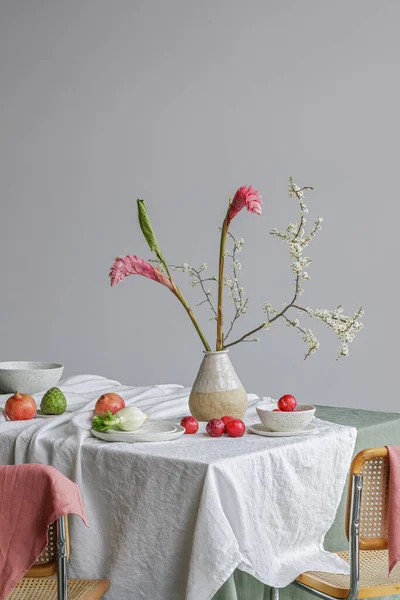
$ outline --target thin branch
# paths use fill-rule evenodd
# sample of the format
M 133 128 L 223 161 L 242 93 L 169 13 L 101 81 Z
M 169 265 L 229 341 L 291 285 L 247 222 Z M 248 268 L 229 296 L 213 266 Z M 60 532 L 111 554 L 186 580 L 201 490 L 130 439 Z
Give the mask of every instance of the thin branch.
M 198 278 L 201 288 L 206 297 L 205 303 L 207 301 L 211 309 L 214 314 L 214 316 L 217 316 L 217 313 L 210 299 L 210 294 L 205 290 L 204 286 L 204 282 L 207 281 L 212 280 L 212 278 L 208 278 L 203 280 L 200 275 L 200 272 L 195 269 L 192 266 L 191 268 L 194 272 Z
M 244 312 L 248 303 L 249 297 L 244 301 L 242 292 L 241 287 L 238 282 L 238 278 L 237 269 L 235 265 L 236 259 L 237 246 L 236 248 L 237 241 L 233 234 L 229 230 L 226 234 L 232 239 L 233 243 L 232 255 L 229 255 L 232 260 L 232 268 L 235 285 L 238 298 L 235 297 L 234 293 L 232 293 L 232 298 L 234 303 L 235 309 L 235 314 L 232 319 L 227 333 L 223 337 L 224 348 L 225 347 L 225 343 L 229 336 L 237 320 Z
M 292 321 L 289 319 L 284 315 L 283 314 L 283 318 L 289 323 L 293 326 L 301 333 L 305 336 L 307 336 L 307 335 L 306 331 L 296 324 L 294 325 L 292 325 Z M 311 346 L 306 354 L 305 353 L 304 360 L 305 360 L 311 355 L 316 348 L 315 345 L 313 346 Z
M 227 333 L 224 337 L 224 342 L 226 341 L 232 330 L 234 326 L 235 322 L 243 312 L 244 311 L 246 307 L 248 302 L 248 298 L 247 298 L 243 306 L 243 310 L 238 313 L 237 309 L 234 317 L 231 322 L 230 327 Z
M 197 307 L 207 302 L 209 305 L 214 315 L 217 316 L 217 313 L 210 299 L 210 294 L 206 290 L 204 286 L 204 282 L 209 281 L 216 281 L 213 277 L 202 279 L 201 272 L 195 269 L 194 267 L 190 266 L 190 270 L 193 271 L 197 278 L 202 290 L 206 297 L 204 301 L 198 304 Z M 183 271 L 183 266 L 173 265 L 168 265 L 170 268 Z
M 307 309 L 294 304 L 292 305 L 293 307 L 294 308 L 304 312 L 308 313 Z
M 235 341 L 225 345 L 224 348 L 227 348 L 237 344 L 238 343 L 245 341 L 247 337 L 253 335 L 262 329 L 266 327 L 264 323 L 259 326 L 244 335 L 240 338 L 236 340 Z M 288 304 L 283 310 L 268 321 L 269 324 L 275 321 L 279 318 L 283 316 L 292 305 L 293 304 Z
M 312 190 L 314 189 L 310 186 L 303 186 L 305 187 L 299 189 L 295 189 L 293 184 L 292 183 L 291 188 L 292 192 L 295 194 L 299 201 L 301 208 L 301 218 L 300 222 L 299 227 L 294 237 L 295 241 L 298 237 L 304 224 L 304 214 L 302 205 L 304 205 L 304 203 L 302 197 L 298 194 L 304 190 L 308 190 L 308 189 Z
M 361 314 L 363 309 L 360 307 L 357 312 L 354 316 L 352 320 L 349 324 L 348 326 L 343 333 L 347 333 L 347 332 L 354 324 L 357 319 Z
M 294 296 L 292 300 L 281 312 L 276 314 L 272 319 L 268 319 L 269 325 L 281 317 L 284 316 L 287 311 L 288 310 L 293 307 L 296 301 L 299 294 L 299 275 L 297 275 L 295 282 L 295 292 Z M 224 349 L 230 347 L 244 341 L 248 337 L 256 333 L 265 327 L 264 322 L 262 324 L 244 335 L 240 338 L 228 344 L 224 345 Z

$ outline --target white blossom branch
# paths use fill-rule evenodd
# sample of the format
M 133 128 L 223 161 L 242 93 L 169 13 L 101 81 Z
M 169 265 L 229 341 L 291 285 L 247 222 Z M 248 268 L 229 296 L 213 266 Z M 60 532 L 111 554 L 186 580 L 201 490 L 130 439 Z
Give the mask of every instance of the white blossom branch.
M 234 304 L 235 313 L 230 323 L 230 326 L 227 332 L 223 337 L 223 342 L 225 343 L 231 333 L 236 322 L 242 315 L 246 313 L 249 299 L 244 297 L 244 288 L 239 283 L 238 272 L 241 268 L 241 264 L 237 259 L 237 253 L 241 251 L 244 243 L 243 239 L 237 240 L 233 234 L 228 230 L 228 235 L 231 239 L 233 244 L 231 254 L 228 250 L 225 255 L 231 258 L 231 265 L 233 276 L 233 278 L 225 277 L 225 284 L 230 288 L 230 292 L 229 296 Z
M 247 339 L 262 329 L 269 329 L 272 323 L 281 318 L 285 320 L 286 324 L 295 328 L 309 347 L 305 357 L 306 358 L 319 349 L 319 342 L 311 330 L 301 328 L 297 319 L 291 320 L 286 314 L 289 309 L 296 309 L 320 320 L 338 336 L 340 344 L 337 358 L 348 356 L 349 352 L 348 344 L 352 342 L 356 333 L 362 329 L 363 325 L 360 320 L 364 313 L 362 306 L 350 317 L 343 315 L 342 307 L 338 306 L 335 310 L 305 308 L 297 304 L 298 297 L 303 293 L 301 281 L 310 278 L 306 268 L 311 263 L 311 259 L 302 255 L 303 251 L 310 243 L 321 228 L 322 218 L 317 218 L 311 231 L 307 234 L 305 228 L 307 221 L 306 217 L 308 210 L 304 200 L 304 190 L 313 190 L 310 186 L 299 188 L 290 177 L 289 186 L 289 197 L 295 197 L 299 201 L 300 215 L 300 221 L 296 224 L 289 224 L 285 232 L 275 229 L 271 231 L 271 235 L 288 243 L 291 256 L 294 260 L 291 266 L 292 271 L 295 276 L 294 285 L 294 296 L 289 304 L 284 304 L 282 310 L 278 312 L 268 303 L 263 306 L 268 319 L 260 325 L 229 344 L 225 344 L 224 349 L 249 340 Z
M 208 267 L 207 263 L 204 263 L 197 269 L 186 263 L 182 265 L 169 265 L 167 266 L 173 270 L 182 272 L 188 274 L 190 278 L 193 287 L 199 285 L 206 298 L 196 306 L 200 306 L 207 303 L 214 316 L 212 318 L 213 321 L 217 316 L 217 312 L 211 300 L 212 293 L 211 290 L 207 289 L 204 284 L 209 281 L 217 282 L 217 278 L 214 276 L 203 278 L 201 274 L 205 271 Z

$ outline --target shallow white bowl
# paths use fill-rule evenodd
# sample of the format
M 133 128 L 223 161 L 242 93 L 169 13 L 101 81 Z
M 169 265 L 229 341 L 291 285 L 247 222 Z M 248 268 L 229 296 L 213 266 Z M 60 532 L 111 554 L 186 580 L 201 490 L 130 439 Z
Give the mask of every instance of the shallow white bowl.
M 296 410 L 298 411 L 276 412 L 272 409 L 278 408 L 276 404 L 271 405 L 261 405 L 256 408 L 259 417 L 263 425 L 272 431 L 283 432 L 301 431 L 311 423 L 315 413 L 315 407 L 311 405 L 297 405 Z
M 0 362 L 0 393 L 12 393 L 18 391 L 19 393 L 32 394 L 43 391 L 46 391 L 52 387 L 56 386 L 61 378 L 64 366 L 56 363 L 21 361 Z

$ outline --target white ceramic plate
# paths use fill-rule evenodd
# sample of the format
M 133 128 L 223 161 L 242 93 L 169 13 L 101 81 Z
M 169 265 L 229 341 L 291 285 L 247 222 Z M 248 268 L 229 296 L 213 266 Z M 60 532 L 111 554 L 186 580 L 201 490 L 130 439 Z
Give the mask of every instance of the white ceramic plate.
M 268 430 L 262 423 L 258 423 L 247 427 L 249 431 L 255 434 L 270 437 L 285 437 L 292 436 L 307 435 L 313 433 L 317 429 L 315 425 L 308 425 L 304 430 L 298 431 L 285 432 L 275 431 Z
M 168 422 L 156 422 L 151 421 L 134 432 L 126 432 L 111 430 L 103 432 L 99 432 L 91 429 L 92 434 L 99 439 L 110 442 L 125 442 L 129 443 L 146 442 L 154 442 L 169 441 L 177 439 L 185 433 L 185 429 L 179 425 L 175 425 Z
M 119 436 L 124 436 L 128 435 L 133 436 L 145 434 L 153 434 L 176 433 L 176 425 L 167 421 L 149 421 L 135 431 L 126 432 L 119 430 L 112 430 L 112 429 L 102 432 L 103 433 L 108 435 Z

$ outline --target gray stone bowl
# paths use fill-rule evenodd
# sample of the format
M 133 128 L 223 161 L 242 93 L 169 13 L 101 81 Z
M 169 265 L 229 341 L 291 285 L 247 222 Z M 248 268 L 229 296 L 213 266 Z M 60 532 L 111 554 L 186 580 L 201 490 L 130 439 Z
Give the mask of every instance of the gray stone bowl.
M 20 393 L 29 394 L 45 391 L 57 385 L 62 375 L 64 367 L 60 364 L 43 362 L 19 361 L 12 361 L 8 362 L 0 362 L 0 393 L 13 393 L 17 391 Z
M 273 412 L 277 408 L 277 404 L 264 406 L 266 405 L 261 404 L 255 408 L 263 425 L 269 430 L 277 432 L 292 432 L 304 430 L 311 422 L 314 416 L 316 410 L 315 406 L 298 404 L 295 411 L 285 411 Z

